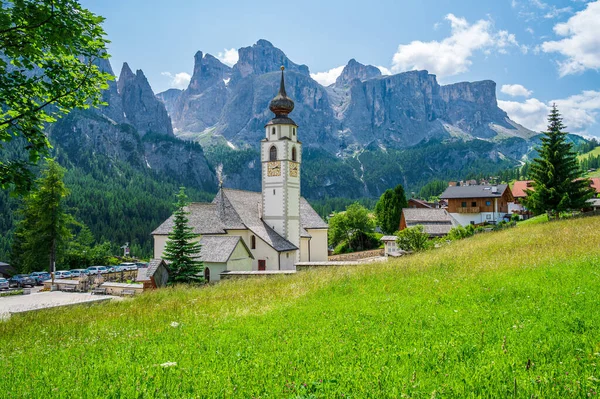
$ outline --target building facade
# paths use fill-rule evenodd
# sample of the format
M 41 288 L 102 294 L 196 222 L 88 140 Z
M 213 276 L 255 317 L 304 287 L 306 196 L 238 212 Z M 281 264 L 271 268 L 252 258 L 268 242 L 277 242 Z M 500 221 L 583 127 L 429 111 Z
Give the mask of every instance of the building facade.
M 441 198 L 448 201 L 447 212 L 459 223 L 464 226 L 471 224 L 497 223 L 503 220 L 509 211 L 508 207 L 510 203 L 515 201 L 507 184 L 500 184 L 498 185 L 481 185 L 459 186 L 449 186 L 440 197 Z

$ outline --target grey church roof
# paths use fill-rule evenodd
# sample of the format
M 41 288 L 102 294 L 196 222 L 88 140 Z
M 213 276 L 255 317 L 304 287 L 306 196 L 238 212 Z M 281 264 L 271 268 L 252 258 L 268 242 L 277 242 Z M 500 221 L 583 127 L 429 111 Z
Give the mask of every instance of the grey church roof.
M 227 230 L 242 230 L 249 229 L 257 236 L 279 252 L 291 251 L 299 248 L 277 233 L 260 218 L 259 210 L 261 205 L 262 193 L 242 190 L 226 189 L 221 189 L 211 204 L 192 203 L 189 207 L 189 223 L 193 228 L 195 233 L 205 235 L 226 234 Z M 327 225 L 304 198 L 300 199 L 300 211 L 301 237 L 311 237 L 305 229 L 325 229 Z M 167 235 L 173 229 L 173 215 L 151 234 L 156 235 Z
M 230 258 L 239 242 L 241 241 L 245 248 L 249 256 L 253 259 L 251 252 L 246 246 L 240 236 L 203 236 L 200 241 L 201 246 L 200 258 L 203 262 L 218 263 L 226 263 Z
M 440 198 L 445 199 L 475 198 L 500 198 L 508 186 L 505 184 L 498 184 L 496 193 L 493 192 L 493 186 L 487 185 L 454 186 L 447 187 L 440 197 Z

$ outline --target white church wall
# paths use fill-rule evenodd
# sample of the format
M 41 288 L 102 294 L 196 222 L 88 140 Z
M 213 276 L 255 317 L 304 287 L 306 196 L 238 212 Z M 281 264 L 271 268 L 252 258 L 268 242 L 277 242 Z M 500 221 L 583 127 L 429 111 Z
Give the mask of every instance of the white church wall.
M 295 270 L 295 265 L 297 261 L 296 259 L 296 255 L 297 251 L 289 251 L 287 252 L 282 252 L 280 255 L 281 266 L 280 270 Z
M 227 264 L 227 270 L 234 271 L 249 271 L 253 270 L 253 259 L 250 258 L 246 249 L 243 244 L 239 242 L 233 252 Z
M 168 237 L 167 235 L 154 235 L 154 259 L 162 259 L 164 250 L 166 246 L 166 244 Z
M 302 237 L 301 239 L 300 246 L 300 260 L 301 262 L 305 262 L 309 261 L 309 241 L 310 239 L 306 237 Z
M 210 282 L 213 282 L 220 281 L 220 274 L 226 270 L 227 270 L 227 264 L 225 263 L 216 263 L 205 262 L 204 267 L 209 269 L 210 273 Z
M 328 261 L 328 229 L 307 229 L 307 232 L 313 237 L 310 241 L 310 261 Z

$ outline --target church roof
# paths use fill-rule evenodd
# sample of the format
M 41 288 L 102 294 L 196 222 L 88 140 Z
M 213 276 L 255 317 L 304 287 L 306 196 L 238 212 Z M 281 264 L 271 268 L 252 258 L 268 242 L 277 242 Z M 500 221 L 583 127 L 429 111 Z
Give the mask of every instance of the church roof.
M 203 236 L 200 241 L 201 246 L 200 258 L 203 262 L 218 263 L 226 263 L 230 258 L 238 244 L 241 241 L 245 248 L 250 258 L 254 258 L 251 252 L 244 243 L 240 236 Z
M 205 235 L 226 234 L 228 230 L 242 230 L 249 229 L 257 236 L 279 252 L 291 251 L 299 248 L 277 233 L 261 219 L 259 211 L 262 199 L 262 193 L 242 190 L 226 189 L 221 189 L 211 204 L 201 203 L 193 203 L 189 205 L 188 210 L 189 225 L 193 228 L 194 233 Z M 327 229 L 327 225 L 304 198 L 300 199 L 300 211 L 301 237 L 311 237 L 306 229 Z M 173 215 L 151 234 L 156 235 L 168 235 L 173 227 Z

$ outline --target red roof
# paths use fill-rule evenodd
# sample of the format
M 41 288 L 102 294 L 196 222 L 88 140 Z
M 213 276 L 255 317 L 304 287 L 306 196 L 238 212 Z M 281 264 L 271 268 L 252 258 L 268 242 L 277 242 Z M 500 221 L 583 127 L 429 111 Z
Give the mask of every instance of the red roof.
M 525 189 L 533 189 L 529 184 L 533 181 L 529 180 L 527 181 L 516 181 L 513 186 L 512 191 L 514 198 L 521 198 L 526 197 Z M 593 178 L 588 178 L 591 182 L 591 187 L 595 189 L 596 193 L 600 193 L 600 178 L 595 177 Z M 576 180 L 581 180 L 580 178 Z
M 530 180 L 526 180 L 528 181 L 515 181 L 514 186 L 513 184 L 512 191 L 513 197 L 518 198 L 522 198 L 526 197 L 526 194 L 524 190 L 529 189 L 527 188 L 532 189 L 531 184 L 534 181 Z

